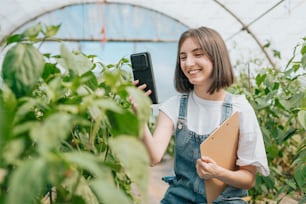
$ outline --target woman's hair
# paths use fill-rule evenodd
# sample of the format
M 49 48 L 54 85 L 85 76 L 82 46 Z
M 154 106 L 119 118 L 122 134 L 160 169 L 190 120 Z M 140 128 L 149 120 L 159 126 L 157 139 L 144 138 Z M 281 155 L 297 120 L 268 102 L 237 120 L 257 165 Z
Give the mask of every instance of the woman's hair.
M 182 45 L 187 38 L 192 38 L 195 42 L 199 44 L 201 48 L 211 61 L 213 65 L 213 71 L 211 76 L 212 80 L 212 83 L 207 92 L 212 94 L 222 88 L 228 87 L 232 84 L 234 79 L 232 67 L 229 56 L 227 48 L 224 41 L 218 32 L 210 28 L 204 27 L 198 27 L 200 28 L 190 29 L 181 34 L 178 44 L 177 58 L 176 62 L 175 77 L 174 81 L 175 87 L 178 92 L 185 93 L 189 92 L 194 89 L 194 85 L 190 83 L 188 79 L 184 74 L 181 68 L 180 61 L 180 50 Z

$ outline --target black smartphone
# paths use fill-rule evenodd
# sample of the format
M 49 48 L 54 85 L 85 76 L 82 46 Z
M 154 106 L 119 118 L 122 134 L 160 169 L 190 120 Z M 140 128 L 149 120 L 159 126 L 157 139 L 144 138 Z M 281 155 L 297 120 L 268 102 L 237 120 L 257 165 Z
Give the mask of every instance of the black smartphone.
M 132 66 L 133 76 L 134 80 L 139 80 L 139 85 L 144 84 L 148 85 L 147 86 L 145 90 L 145 91 L 149 90 L 153 91 L 152 92 L 149 96 L 152 101 L 153 105 L 158 103 L 158 99 L 156 89 L 152 64 L 151 57 L 149 52 L 142 52 L 140 53 L 135 53 L 130 55 L 131 62 Z

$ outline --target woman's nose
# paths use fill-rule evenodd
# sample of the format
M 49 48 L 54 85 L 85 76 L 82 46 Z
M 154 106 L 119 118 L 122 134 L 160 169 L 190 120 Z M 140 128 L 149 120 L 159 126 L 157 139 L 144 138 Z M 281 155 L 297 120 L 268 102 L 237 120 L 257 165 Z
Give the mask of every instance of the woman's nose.
M 193 66 L 195 63 L 194 59 L 191 57 L 187 57 L 185 62 L 186 66 Z

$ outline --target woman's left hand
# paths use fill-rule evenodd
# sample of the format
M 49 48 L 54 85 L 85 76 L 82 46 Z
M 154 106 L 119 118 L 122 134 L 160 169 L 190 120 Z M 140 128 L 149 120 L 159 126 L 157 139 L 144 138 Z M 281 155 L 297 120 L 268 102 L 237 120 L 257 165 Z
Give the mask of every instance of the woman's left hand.
M 207 156 L 202 156 L 201 158 L 197 160 L 196 167 L 197 173 L 200 178 L 207 179 L 213 178 L 217 177 L 220 167 L 221 166 L 218 166 L 216 162 L 211 158 Z
M 135 80 L 134 82 L 133 80 L 133 83 L 136 87 L 137 85 L 137 88 L 143 91 L 144 91 L 144 90 L 147 86 L 148 85 L 144 84 L 139 85 L 139 80 Z M 135 112 L 136 114 L 137 112 L 137 105 L 131 96 L 130 98 L 129 96 L 129 100 L 131 103 L 132 107 Z M 145 92 L 145 95 L 149 96 L 152 92 L 153 91 L 149 90 Z

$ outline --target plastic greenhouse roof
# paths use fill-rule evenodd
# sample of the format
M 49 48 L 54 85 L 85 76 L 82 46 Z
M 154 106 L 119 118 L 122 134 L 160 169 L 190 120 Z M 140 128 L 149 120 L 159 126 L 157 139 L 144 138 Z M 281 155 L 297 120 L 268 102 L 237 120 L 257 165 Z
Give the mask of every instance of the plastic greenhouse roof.
M 153 10 L 166 15 L 189 27 L 196 27 L 204 25 L 216 29 L 224 38 L 230 50 L 238 49 L 241 52 L 247 52 L 251 55 L 255 53 L 263 55 L 258 44 L 263 45 L 270 41 L 271 48 L 280 51 L 282 58 L 285 62 L 291 57 L 294 46 L 306 35 L 306 0 L 254 0 L 250 1 L 242 0 L 148 0 L 106 0 L 102 1 L 94 0 L 27 0 L 0 0 L 0 40 L 7 35 L 15 31 L 23 25 L 41 15 L 54 10 L 62 8 L 68 5 L 91 2 L 92 3 L 121 3 L 134 5 Z M 278 64 L 284 65 L 286 63 L 278 62 Z M 248 33 L 245 28 L 250 29 Z M 273 55 L 270 51 L 269 56 Z M 249 34 L 253 34 L 253 37 Z

